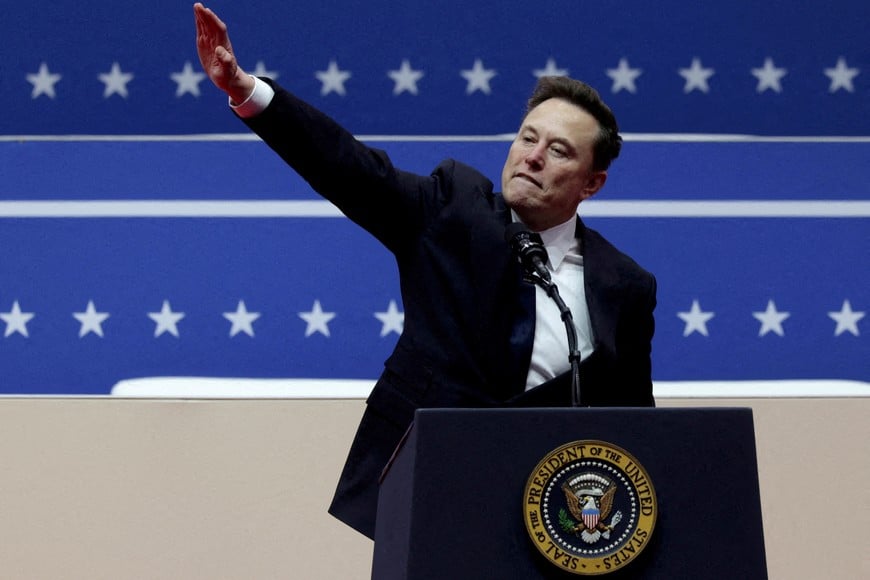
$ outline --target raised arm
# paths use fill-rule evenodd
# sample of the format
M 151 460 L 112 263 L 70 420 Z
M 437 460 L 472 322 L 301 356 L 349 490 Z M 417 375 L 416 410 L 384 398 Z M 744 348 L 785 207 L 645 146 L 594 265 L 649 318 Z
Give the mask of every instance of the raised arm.
M 211 10 L 198 2 L 193 5 L 196 27 L 196 42 L 199 58 L 204 70 L 215 85 L 228 94 L 233 103 L 243 103 L 253 91 L 255 84 L 254 79 L 244 72 L 238 64 L 229 37 L 226 24 Z

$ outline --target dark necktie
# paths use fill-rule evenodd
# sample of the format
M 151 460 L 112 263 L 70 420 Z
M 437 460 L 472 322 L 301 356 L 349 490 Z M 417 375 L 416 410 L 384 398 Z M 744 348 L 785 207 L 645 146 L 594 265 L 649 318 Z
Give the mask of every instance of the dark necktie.
M 521 394 L 524 390 L 531 359 L 534 337 L 536 312 L 535 311 L 535 284 L 526 280 L 521 268 L 518 268 L 520 275 L 518 294 L 518 298 L 513 315 L 513 324 L 510 339 L 510 379 L 511 395 Z

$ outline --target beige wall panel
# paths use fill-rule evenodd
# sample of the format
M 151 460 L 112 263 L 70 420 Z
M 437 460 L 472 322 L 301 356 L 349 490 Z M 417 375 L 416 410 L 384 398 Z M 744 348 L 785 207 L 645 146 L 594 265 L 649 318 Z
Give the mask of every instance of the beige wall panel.
M 370 578 L 372 543 L 325 513 L 345 455 L 363 409 L 362 400 L 159 400 L 111 398 L 9 398 L 0 400 L 0 562 L 3 578 L 126 579 L 260 579 L 353 580 Z M 870 578 L 870 559 L 864 538 L 870 523 L 870 453 L 870 398 L 659 400 L 660 406 L 750 406 L 754 408 L 768 564 L 771 579 Z

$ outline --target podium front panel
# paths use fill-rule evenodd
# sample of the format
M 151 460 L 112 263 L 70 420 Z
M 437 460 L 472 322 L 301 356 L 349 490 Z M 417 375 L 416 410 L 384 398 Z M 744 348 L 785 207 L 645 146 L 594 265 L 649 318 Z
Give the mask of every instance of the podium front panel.
M 752 415 L 750 409 L 559 408 L 555 409 L 425 409 L 417 411 L 414 425 L 381 485 L 372 578 L 392 580 L 488 578 L 528 580 L 538 578 L 578 578 L 577 573 L 564 572 L 545 558 L 529 536 L 524 521 L 524 493 L 527 482 L 540 461 L 557 448 L 573 441 L 597 440 L 625 449 L 644 467 L 656 490 L 657 519 L 649 542 L 632 561 L 601 578 L 665 578 L 746 579 L 767 578 Z M 590 569 L 587 574 L 608 572 Z

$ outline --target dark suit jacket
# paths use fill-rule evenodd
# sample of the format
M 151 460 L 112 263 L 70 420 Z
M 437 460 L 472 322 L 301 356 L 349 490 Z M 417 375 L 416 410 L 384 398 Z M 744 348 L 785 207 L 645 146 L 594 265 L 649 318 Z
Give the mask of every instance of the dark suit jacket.
M 518 377 L 509 375 L 508 366 L 511 321 L 507 315 L 519 299 L 519 266 L 503 237 L 511 216 L 500 194 L 493 192 L 493 184 L 476 170 L 453 160 L 444 161 L 427 177 L 396 170 L 384 152 L 363 145 L 332 120 L 274 84 L 277 94 L 265 112 L 245 122 L 319 193 L 337 206 L 345 215 L 375 236 L 396 256 L 404 310 L 404 330 L 373 389 L 330 508 L 332 514 L 369 537 L 374 536 L 379 475 L 411 421 L 417 407 L 489 407 L 507 405 L 563 406 L 571 404 L 569 373 L 526 393 L 517 392 Z M 585 289 L 595 341 L 595 353 L 580 365 L 583 404 L 599 406 L 649 406 L 653 404 L 650 360 L 656 287 L 655 278 L 578 219 L 577 230 L 584 256 Z

